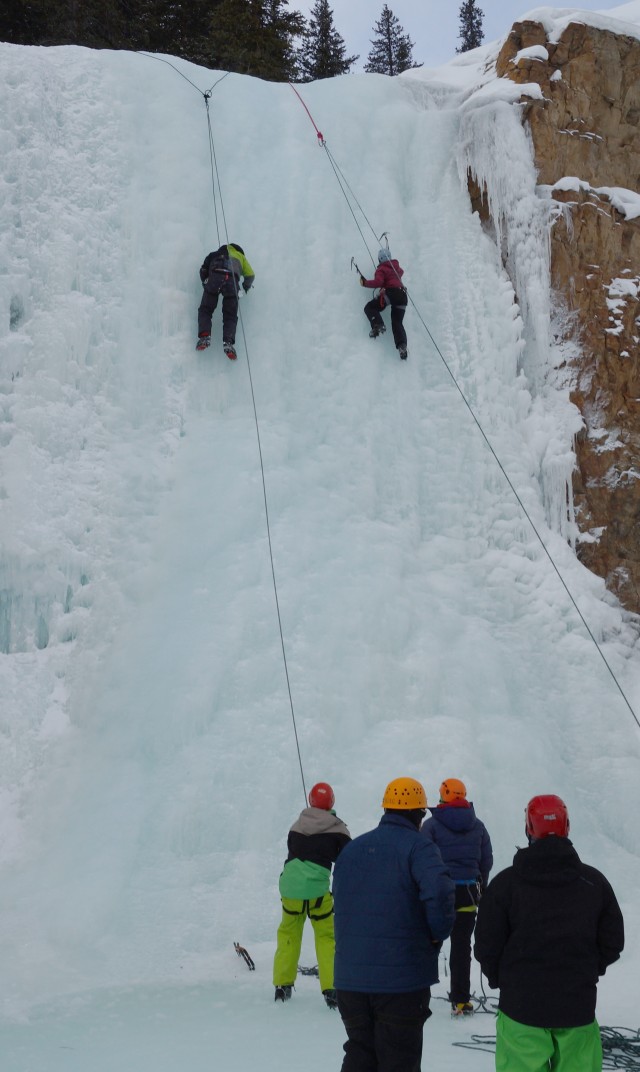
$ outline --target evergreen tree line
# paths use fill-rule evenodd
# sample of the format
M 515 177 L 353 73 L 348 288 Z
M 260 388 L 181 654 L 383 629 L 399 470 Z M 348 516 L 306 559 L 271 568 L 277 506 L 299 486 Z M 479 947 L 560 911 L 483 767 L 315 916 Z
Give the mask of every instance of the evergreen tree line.
M 61 0 L 55 5 L 49 0 L 2 0 L 0 15 L 0 40 L 25 45 L 78 45 L 96 48 L 152 51 L 181 57 L 203 66 L 247 74 L 273 81 L 309 81 L 348 73 L 360 56 L 347 54 L 345 43 L 335 27 L 329 0 L 316 0 L 307 21 L 299 11 L 289 10 L 289 0 Z M 364 71 L 393 75 L 419 65 L 413 61 L 413 43 L 386 2 L 375 26 Z M 465 0 L 460 9 L 460 53 L 482 42 L 482 14 L 474 0 Z

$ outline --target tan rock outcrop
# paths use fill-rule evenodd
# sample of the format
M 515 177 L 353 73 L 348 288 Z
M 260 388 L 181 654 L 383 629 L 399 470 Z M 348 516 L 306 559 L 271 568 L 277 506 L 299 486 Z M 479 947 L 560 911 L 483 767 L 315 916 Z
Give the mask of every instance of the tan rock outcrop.
M 640 613 L 640 269 L 640 218 L 629 219 L 614 207 L 617 186 L 640 194 L 640 40 L 576 23 L 567 26 L 556 44 L 548 41 L 542 24 L 526 21 L 515 24 L 497 60 L 497 74 L 521 84 L 536 82 L 542 88 L 543 101 L 526 100 L 525 112 L 533 140 L 539 185 L 549 187 L 558 209 L 551 236 L 551 281 L 563 336 L 578 343 L 578 356 L 570 359 L 571 397 L 584 417 L 584 429 L 576 444 L 577 468 L 573 484 L 577 523 L 581 533 L 577 551 L 582 561 L 602 577 L 627 608 Z M 481 190 L 470 191 L 477 207 L 481 207 Z M 562 183 L 567 176 L 581 181 Z

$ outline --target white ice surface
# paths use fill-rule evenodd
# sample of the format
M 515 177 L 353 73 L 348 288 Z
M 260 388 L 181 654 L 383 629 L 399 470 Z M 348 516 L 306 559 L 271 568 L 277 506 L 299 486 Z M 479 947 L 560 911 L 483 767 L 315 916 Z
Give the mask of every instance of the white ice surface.
M 257 273 L 254 291 L 242 302 L 237 365 L 223 356 L 218 312 L 211 351 L 194 353 L 199 263 L 217 243 L 204 98 L 167 63 L 131 54 L 0 46 L 0 738 L 0 1049 L 3 1072 L 204 1070 L 213 1067 L 279 1072 L 303 1052 L 306 1072 L 338 1066 L 343 1035 L 339 1020 L 322 1006 L 314 980 L 302 980 L 291 1006 L 274 1009 L 269 971 L 279 913 L 277 886 L 288 827 L 304 803 L 276 611 L 251 386 L 256 400 L 284 642 L 305 782 L 332 781 L 339 811 L 355 835 L 375 825 L 385 782 L 404 772 L 421 778 L 432 800 L 443 776 L 463 777 L 493 837 L 498 869 L 510 863 L 528 796 L 553 790 L 567 798 L 576 848 L 611 879 L 628 921 L 628 949 L 600 986 L 600 1021 L 635 1026 L 638 955 L 638 729 L 450 377 L 453 372 L 636 711 L 640 706 L 640 661 L 635 624 L 574 557 L 568 487 L 579 415 L 552 379 L 555 355 L 549 343 L 544 222 L 527 141 L 505 100 L 469 96 L 488 76 L 468 65 L 466 83 L 358 75 L 305 86 L 302 93 L 367 218 L 350 202 L 371 252 L 384 230 L 407 273 L 409 362 L 399 363 L 389 336 L 369 341 L 351 255 L 367 271 L 372 263 L 329 161 L 291 88 L 230 75 L 212 90 L 211 118 L 228 238 L 242 244 Z M 436 1000 L 424 1051 L 444 1071 L 493 1067 L 491 1057 L 450 1046 L 463 1033 L 492 1031 L 490 1017 L 455 1026 Z M 518 298 L 470 204 L 460 170 L 465 160 L 486 178 L 519 289 Z M 219 75 L 171 60 L 202 91 Z M 248 945 L 259 967 L 250 975 L 232 950 L 234 938 Z M 510 156 L 491 157 L 501 125 Z

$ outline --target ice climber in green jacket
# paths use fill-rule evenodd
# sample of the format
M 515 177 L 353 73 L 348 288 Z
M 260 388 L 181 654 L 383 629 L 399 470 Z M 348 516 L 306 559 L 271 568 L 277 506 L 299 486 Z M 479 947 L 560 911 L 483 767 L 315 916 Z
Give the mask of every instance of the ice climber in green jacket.
M 321 989 L 328 1008 L 337 1008 L 337 1001 L 334 986 L 334 954 L 335 950 L 333 900 L 330 890 L 331 869 L 342 849 L 351 839 L 349 831 L 333 810 L 335 799 L 331 785 L 320 781 L 309 792 L 309 806 L 302 811 L 288 833 L 288 856 L 279 880 L 279 889 L 282 905 L 282 918 L 277 935 L 277 947 L 274 959 L 273 974 L 276 1002 L 290 999 L 296 978 L 305 920 L 309 918 L 313 926 Z

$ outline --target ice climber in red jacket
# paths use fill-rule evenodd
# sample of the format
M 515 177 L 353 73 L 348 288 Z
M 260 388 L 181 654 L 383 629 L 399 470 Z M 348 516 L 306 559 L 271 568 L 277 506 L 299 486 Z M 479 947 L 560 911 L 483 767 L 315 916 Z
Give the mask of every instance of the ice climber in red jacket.
M 369 280 L 360 275 L 360 285 L 378 290 L 377 294 L 363 308 L 371 326 L 370 337 L 375 338 L 387 330 L 380 312 L 387 306 L 391 306 L 391 325 L 395 344 L 401 359 L 407 360 L 407 338 L 403 323 L 404 316 L 407 305 L 407 291 L 402 285 L 401 280 L 404 273 L 397 260 L 392 258 L 389 250 L 382 248 L 378 254 L 378 264 L 373 279 Z

